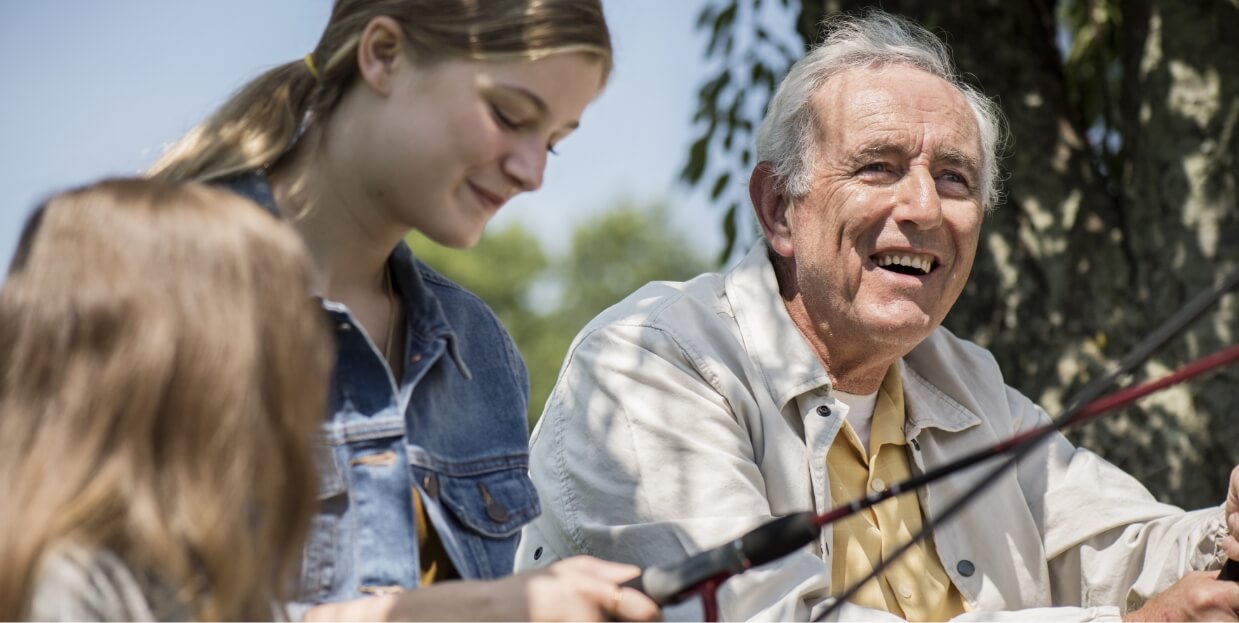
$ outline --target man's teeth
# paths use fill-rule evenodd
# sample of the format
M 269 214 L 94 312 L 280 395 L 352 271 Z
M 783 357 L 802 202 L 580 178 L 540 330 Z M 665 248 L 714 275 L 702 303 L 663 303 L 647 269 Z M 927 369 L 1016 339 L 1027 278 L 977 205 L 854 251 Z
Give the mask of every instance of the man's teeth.
M 876 263 L 881 267 L 893 265 L 898 265 L 917 269 L 923 273 L 928 274 L 932 267 L 933 261 L 932 257 L 924 256 L 896 255 L 884 255 L 877 258 Z

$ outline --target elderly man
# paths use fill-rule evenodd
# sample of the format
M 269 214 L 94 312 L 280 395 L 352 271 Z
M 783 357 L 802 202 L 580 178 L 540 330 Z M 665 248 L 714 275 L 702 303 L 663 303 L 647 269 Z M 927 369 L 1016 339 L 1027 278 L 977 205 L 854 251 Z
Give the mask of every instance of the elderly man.
M 1001 122 L 991 102 L 959 82 L 942 45 L 920 27 L 879 13 L 838 23 L 828 40 L 791 68 L 763 121 L 749 190 L 765 240 L 727 274 L 707 274 L 685 283 L 652 283 L 596 318 L 577 338 L 533 440 L 531 469 L 545 512 L 523 535 L 517 566 L 537 566 L 578 552 L 645 565 L 670 563 L 735 537 L 772 518 L 810 509 L 819 512 L 1049 421 L 1042 410 L 1007 384 L 989 352 L 939 327 L 964 286 L 976 252 L 983 213 L 996 197 L 995 160 Z M 1239 585 L 1190 570 L 1215 568 L 1239 550 L 1225 533 L 1230 506 L 1187 512 L 1158 502 L 1133 478 L 1059 435 L 1027 457 L 954 520 L 943 524 L 840 609 L 842 619 L 972 619 L 1234 618 L 1239 607 Z M 728 580 L 719 593 L 722 619 L 809 619 L 989 471 L 972 470 L 874 508 L 825 530 L 812 546 Z M 672 609 L 668 616 L 700 616 L 699 612 Z

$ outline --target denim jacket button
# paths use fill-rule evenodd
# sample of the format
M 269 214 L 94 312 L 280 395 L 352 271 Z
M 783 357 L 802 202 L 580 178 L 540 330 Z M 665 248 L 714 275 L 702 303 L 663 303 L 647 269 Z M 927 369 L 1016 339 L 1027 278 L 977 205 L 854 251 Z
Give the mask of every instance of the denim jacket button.
M 509 518 L 509 514 L 505 506 L 493 498 L 484 483 L 479 483 L 478 486 L 486 511 L 488 517 L 493 521 L 501 524 L 506 522 Z
M 488 517 L 497 523 L 505 523 L 509 518 L 508 510 L 500 503 L 492 499 L 486 505 L 486 510 Z
M 439 492 L 439 484 L 437 478 L 432 474 L 428 474 L 424 476 L 422 483 L 423 488 L 429 497 L 437 499 Z

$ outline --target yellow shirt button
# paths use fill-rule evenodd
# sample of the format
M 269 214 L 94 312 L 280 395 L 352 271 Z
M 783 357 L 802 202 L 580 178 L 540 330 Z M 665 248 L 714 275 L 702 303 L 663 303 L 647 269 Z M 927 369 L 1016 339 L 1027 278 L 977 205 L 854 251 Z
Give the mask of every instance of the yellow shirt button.
M 885 489 L 886 485 L 884 481 L 880 478 L 875 477 L 872 481 L 871 486 L 874 491 L 881 491 Z

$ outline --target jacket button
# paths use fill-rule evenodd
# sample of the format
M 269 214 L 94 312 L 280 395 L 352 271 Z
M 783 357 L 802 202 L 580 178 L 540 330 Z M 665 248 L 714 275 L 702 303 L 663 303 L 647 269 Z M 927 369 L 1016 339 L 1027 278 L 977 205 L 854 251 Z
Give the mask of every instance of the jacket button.
M 483 482 L 478 484 L 487 515 L 491 520 L 497 523 L 504 523 L 509 519 L 509 515 L 505 506 L 493 498 Z
M 957 565 L 957 570 L 963 577 L 971 577 L 975 572 L 975 566 L 970 560 L 961 560 Z
M 492 500 L 486 504 L 486 510 L 488 517 L 497 523 L 504 523 L 508 520 L 509 515 L 505 507 L 497 501 Z
M 534 560 L 539 560 L 541 557 L 543 552 L 543 548 L 541 547 L 537 547 L 534 552 L 533 556 Z
M 816 410 L 818 415 L 822 417 L 829 417 L 832 413 L 831 409 L 825 405 L 819 405 Z

